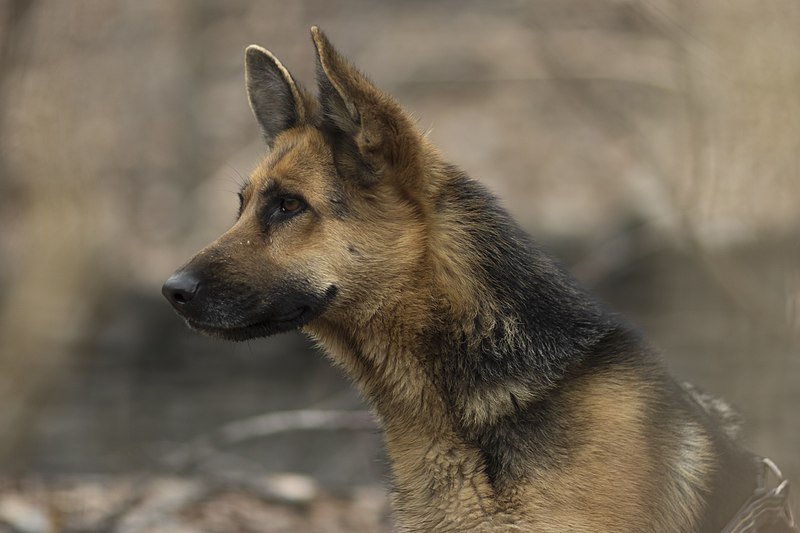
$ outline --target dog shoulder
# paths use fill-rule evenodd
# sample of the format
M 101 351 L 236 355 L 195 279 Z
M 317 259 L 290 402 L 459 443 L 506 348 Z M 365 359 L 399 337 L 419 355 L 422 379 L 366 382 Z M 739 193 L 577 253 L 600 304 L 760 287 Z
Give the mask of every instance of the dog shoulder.
M 514 436 L 516 442 L 540 442 L 542 450 L 523 456 L 523 463 L 511 470 L 498 468 L 494 482 L 504 506 L 523 516 L 540 531 L 696 531 L 709 485 L 716 468 L 714 442 L 706 427 L 684 410 L 671 380 L 655 357 L 646 352 L 630 353 L 635 343 L 612 343 L 620 354 L 599 354 L 602 361 L 587 365 L 566 381 L 547 401 L 532 405 L 538 423 L 521 423 L 532 435 Z M 494 440 L 503 443 L 502 436 Z

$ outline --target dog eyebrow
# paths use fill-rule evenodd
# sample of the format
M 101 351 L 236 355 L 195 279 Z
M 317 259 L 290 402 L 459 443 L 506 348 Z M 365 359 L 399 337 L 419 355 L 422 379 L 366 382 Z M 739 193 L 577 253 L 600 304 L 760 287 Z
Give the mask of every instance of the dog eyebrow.
M 292 144 L 284 145 L 278 148 L 278 151 L 273 154 L 270 154 L 271 164 L 270 166 L 274 168 L 296 145 L 295 143 L 290 143 Z
M 273 167 L 277 165 L 296 145 L 296 143 L 291 143 L 280 147 L 276 152 L 272 152 L 268 155 L 272 160 L 270 166 Z M 241 185 L 239 192 L 240 195 L 245 196 L 245 192 L 252 184 L 252 180 L 249 179 Z M 277 192 L 274 188 L 275 183 L 272 179 L 263 192 L 264 194 Z
M 288 194 L 291 194 L 274 179 L 270 179 L 267 183 L 265 187 L 263 187 L 260 193 L 263 196 L 268 198 L 271 197 L 276 197 Z

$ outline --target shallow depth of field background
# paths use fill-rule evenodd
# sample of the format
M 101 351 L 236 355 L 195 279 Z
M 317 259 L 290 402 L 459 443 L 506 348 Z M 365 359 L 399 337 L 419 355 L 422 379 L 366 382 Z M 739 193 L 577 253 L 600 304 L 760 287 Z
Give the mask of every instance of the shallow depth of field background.
M 0 6 L 0 531 L 15 531 L 7 500 L 44 521 L 61 512 L 60 530 L 76 530 L 80 512 L 69 507 L 70 490 L 90 490 L 104 519 L 80 527 L 130 531 L 227 531 L 234 518 L 214 528 L 206 522 L 246 501 L 268 518 L 240 518 L 240 531 L 339 531 L 330 517 L 345 508 L 353 516 L 386 515 L 380 486 L 387 473 L 379 433 L 361 422 L 330 422 L 335 428 L 280 431 L 254 422 L 255 434 L 215 443 L 197 455 L 195 447 L 225 424 L 277 411 L 366 409 L 341 374 L 298 333 L 239 345 L 219 342 L 188 332 L 160 295 L 160 285 L 175 268 L 234 221 L 239 184 L 265 153 L 243 89 L 243 49 L 255 42 L 273 51 L 305 86 L 313 87 L 314 54 L 308 28 L 314 23 L 378 85 L 398 98 L 450 159 L 490 187 L 521 223 L 593 290 L 647 333 L 677 375 L 731 401 L 744 414 L 746 445 L 776 461 L 800 491 L 800 3 L 793 0 L 652 0 L 408 1 L 192 1 L 8 0 Z M 124 517 L 156 489 L 179 495 L 194 511 L 147 522 Z M 371 523 L 343 522 L 342 532 L 387 528 L 385 517 Z M 225 490 L 237 493 L 221 511 L 202 506 Z

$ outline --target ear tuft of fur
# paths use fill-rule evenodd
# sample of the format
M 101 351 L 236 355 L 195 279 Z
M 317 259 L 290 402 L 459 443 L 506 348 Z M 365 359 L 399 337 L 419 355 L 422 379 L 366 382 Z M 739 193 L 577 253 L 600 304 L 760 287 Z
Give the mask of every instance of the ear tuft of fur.
M 267 143 L 271 148 L 278 134 L 285 130 L 305 122 L 308 114 L 302 91 L 295 82 L 288 70 L 270 51 L 256 45 L 249 45 L 245 51 L 246 85 L 249 102 Z

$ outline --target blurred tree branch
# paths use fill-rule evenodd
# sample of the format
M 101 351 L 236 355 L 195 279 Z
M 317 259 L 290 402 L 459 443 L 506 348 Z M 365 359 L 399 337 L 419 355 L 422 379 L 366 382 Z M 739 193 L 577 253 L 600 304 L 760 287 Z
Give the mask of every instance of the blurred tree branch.
M 212 433 L 199 437 L 191 442 L 176 449 L 165 457 L 164 462 L 173 469 L 181 471 L 220 453 L 220 449 L 252 439 L 267 437 L 286 432 L 310 430 L 336 430 L 359 431 L 376 429 L 376 424 L 372 416 L 366 411 L 307 410 L 277 411 L 225 424 Z
M 7 106 L 9 86 L 8 79 L 19 64 L 24 63 L 26 55 L 25 38 L 29 36 L 29 25 L 30 14 L 35 3 L 34 0 L 10 0 L 0 7 L 0 155 L 2 151 L 2 145 Z M 0 190 L 3 194 L 2 202 L 8 203 L 10 198 L 14 198 L 14 188 L 4 164 L 4 158 L 0 156 Z
M 59 160 L 59 153 L 52 149 L 40 163 L 44 168 L 33 165 L 30 174 L 13 168 L 0 168 L 2 182 L 24 188 L 14 210 L 14 226 L 18 233 L 15 237 L 23 246 L 17 248 L 10 264 L 0 307 L 0 419 L 0 463 L 11 470 L 24 469 L 24 443 L 39 403 L 71 353 L 92 304 L 92 291 L 87 289 L 98 281 L 89 279 L 89 264 L 93 258 L 85 237 L 92 231 L 89 217 L 75 201 L 84 185 L 78 172 L 69 175 L 73 163 L 67 159 Z M 18 1 L 5 5 L 8 9 L 4 22 L 7 26 L 3 40 L 1 81 L 4 88 L 0 94 L 3 111 L 12 107 L 8 81 L 11 76 L 25 76 L 31 35 L 35 33 L 37 20 L 34 2 Z M 67 120 L 48 121 L 48 132 L 57 136 Z M 7 137 L 1 136 L 0 153 L 8 153 Z M 1 133 L 8 131 L 7 122 L 0 117 Z
M 701 237 L 702 225 L 698 212 L 701 208 L 701 187 L 715 189 L 719 170 L 708 167 L 703 156 L 717 141 L 708 130 L 711 119 L 707 99 L 716 96 L 706 94 L 695 80 L 698 71 L 708 76 L 708 69 L 722 70 L 716 65 L 703 63 L 696 52 L 699 48 L 721 62 L 687 25 L 687 21 L 695 21 L 697 6 L 691 2 L 680 2 L 676 13 L 669 13 L 652 1 L 638 4 L 642 15 L 671 44 L 677 60 L 675 64 L 676 93 L 682 103 L 685 139 L 677 159 L 687 162 L 683 167 L 668 168 L 649 142 L 649 134 L 637 122 L 635 114 L 625 106 L 612 101 L 596 90 L 592 79 L 578 76 L 550 45 L 542 32 L 536 32 L 537 52 L 540 59 L 579 115 L 597 127 L 633 145 L 637 157 L 644 162 L 671 209 L 671 217 L 677 224 L 680 241 L 737 309 L 754 323 L 777 338 L 793 343 L 797 342 L 800 332 L 787 327 L 786 307 L 775 301 L 774 295 L 766 292 L 761 284 L 752 282 L 749 275 L 723 254 L 712 253 Z M 580 268 L 604 263 L 593 256 L 580 261 Z M 625 236 L 615 235 L 610 241 L 616 242 Z M 616 263 L 629 259 L 621 256 Z M 641 231 L 642 226 L 636 226 L 636 231 Z M 597 253 L 606 253 L 605 247 Z M 712 197 L 709 202 L 718 201 Z

